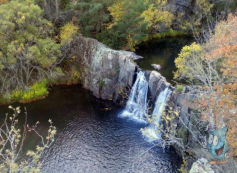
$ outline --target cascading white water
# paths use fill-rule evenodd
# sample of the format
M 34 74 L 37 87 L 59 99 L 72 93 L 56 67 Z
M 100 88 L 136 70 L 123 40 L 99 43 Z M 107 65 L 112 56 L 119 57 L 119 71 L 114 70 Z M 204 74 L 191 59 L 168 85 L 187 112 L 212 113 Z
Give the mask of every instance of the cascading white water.
M 165 107 L 170 94 L 173 91 L 169 90 L 169 87 L 166 87 L 159 95 L 156 101 L 154 110 L 153 111 L 152 115 L 152 119 L 151 123 L 149 127 L 142 130 L 142 133 L 146 136 L 149 141 L 153 141 L 157 140 L 161 138 L 161 133 L 158 128 L 161 124 L 162 113 L 163 113 Z
M 137 75 L 137 78 L 134 84 L 130 93 L 129 98 L 127 102 L 125 110 L 122 112 L 121 116 L 124 116 L 129 117 L 133 119 L 135 119 L 139 121 L 146 122 L 145 119 L 147 118 L 145 118 L 147 114 L 147 101 L 148 83 L 145 77 L 144 72 L 140 71 Z

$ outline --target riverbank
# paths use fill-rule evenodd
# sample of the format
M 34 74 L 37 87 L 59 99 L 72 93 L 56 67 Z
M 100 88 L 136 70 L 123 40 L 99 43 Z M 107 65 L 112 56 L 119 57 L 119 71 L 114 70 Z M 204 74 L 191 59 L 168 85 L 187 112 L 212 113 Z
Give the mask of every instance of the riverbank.
M 15 102 L 24 103 L 29 103 L 46 98 L 48 96 L 49 92 L 48 88 L 51 87 L 59 85 L 68 85 L 79 84 L 80 82 L 80 78 L 79 73 L 78 71 L 75 77 L 75 74 L 70 74 L 70 76 L 62 76 L 51 80 L 47 79 L 43 79 L 42 81 L 37 82 L 30 86 L 29 85 L 29 89 L 25 90 L 14 90 L 9 93 L 1 95 L 0 98 L 0 106 L 7 105 L 11 104 Z

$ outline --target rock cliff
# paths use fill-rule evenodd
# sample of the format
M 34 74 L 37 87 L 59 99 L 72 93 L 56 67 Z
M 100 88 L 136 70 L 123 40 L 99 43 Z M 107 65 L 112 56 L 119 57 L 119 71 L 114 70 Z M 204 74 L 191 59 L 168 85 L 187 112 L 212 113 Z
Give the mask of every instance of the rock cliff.
M 113 100 L 117 102 L 122 99 L 124 93 L 128 93 L 136 78 L 136 73 L 139 69 L 138 65 L 133 61 L 142 57 L 135 54 L 135 53 L 127 51 L 120 51 L 114 50 L 101 43 L 96 40 L 91 38 L 87 38 L 80 36 L 73 41 L 77 43 L 77 53 L 81 61 L 82 68 L 81 75 L 81 80 L 84 87 L 92 92 L 98 98 Z M 170 86 L 170 84 L 166 82 L 166 80 L 161 74 L 156 71 L 146 71 L 146 74 L 149 85 L 149 88 L 151 92 L 151 96 L 153 101 L 155 100 L 159 92 L 166 86 Z
M 127 87 L 132 86 L 138 66 L 134 62 L 133 60 L 143 58 L 132 52 L 126 51 L 118 51 L 110 49 L 110 48 L 94 39 L 90 38 L 86 38 L 81 36 L 74 40 L 78 45 L 77 49 L 77 53 L 80 57 L 81 61 L 81 65 L 83 65 L 83 69 L 81 72 L 81 78 L 83 86 L 87 89 L 93 92 L 93 93 L 97 98 L 108 99 L 114 99 L 115 102 L 119 98 L 121 90 Z

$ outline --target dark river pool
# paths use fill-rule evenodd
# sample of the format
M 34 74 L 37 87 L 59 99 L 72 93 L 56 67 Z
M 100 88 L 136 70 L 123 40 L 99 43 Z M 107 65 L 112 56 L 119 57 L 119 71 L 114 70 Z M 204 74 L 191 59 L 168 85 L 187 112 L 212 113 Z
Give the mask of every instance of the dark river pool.
M 51 148 L 47 150 L 43 158 L 42 172 L 47 173 L 153 173 L 176 173 L 181 164 L 182 160 L 172 148 L 166 151 L 150 143 L 146 142 L 140 132 L 140 128 L 142 128 L 146 125 L 136 123 L 127 119 L 118 117 L 118 114 L 124 109 L 115 105 L 111 102 L 97 99 L 89 92 L 83 89 L 81 85 L 72 85 L 70 86 L 56 86 L 51 88 L 49 96 L 47 98 L 27 104 L 14 103 L 13 106 L 27 107 L 28 117 L 28 123 L 32 124 L 39 120 L 40 122 L 38 129 L 39 133 L 46 135 L 48 127 L 47 119 L 51 119 L 57 128 L 57 132 L 55 141 Z M 40 141 L 35 135 L 31 134 L 29 139 L 27 139 L 24 146 L 26 151 L 33 148 Z M 6 111 L 10 113 L 7 106 L 0 106 L 0 118 L 4 119 Z M 25 116 L 21 112 L 20 117 Z M 23 126 L 20 122 L 18 126 Z
M 169 82 L 174 85 L 173 78 L 174 74 L 172 73 L 177 70 L 176 69 L 174 61 L 178 56 L 183 46 L 188 45 L 189 45 L 194 41 L 194 37 L 177 37 L 173 38 L 167 38 L 156 40 L 150 41 L 139 46 L 136 52 L 139 55 L 145 58 L 137 60 L 136 61 L 136 62 L 139 66 L 141 69 L 148 70 L 156 70 L 150 65 L 153 64 L 159 64 L 161 67 L 161 69 L 157 71 L 160 72 L 167 80 Z
M 14 107 L 19 106 L 27 108 L 28 116 L 28 123 L 33 125 L 37 121 L 41 121 L 38 130 L 40 134 L 46 135 L 49 126 L 48 119 L 52 119 L 53 123 L 57 128 L 57 132 L 54 144 L 46 152 L 43 157 L 42 171 L 45 173 L 154 173 L 176 173 L 181 164 L 182 160 L 176 153 L 173 148 L 165 151 L 151 143 L 146 142 L 140 132 L 140 129 L 145 127 L 144 123 L 143 125 L 127 119 L 119 117 L 124 108 L 117 106 L 110 101 L 106 101 L 95 98 L 90 92 L 83 89 L 81 85 L 61 86 L 55 86 L 50 89 L 50 93 L 47 98 L 27 104 L 13 103 Z M 150 42 L 140 46 L 136 53 L 145 58 L 136 61 L 141 68 L 147 70 L 154 70 L 151 64 L 160 64 L 162 69 L 158 71 L 172 84 L 173 74 L 175 70 L 174 60 L 178 55 L 182 47 L 189 44 L 194 40 L 190 37 L 182 38 L 168 38 Z M 40 141 L 38 137 L 31 132 L 24 145 L 24 152 L 34 148 Z M 7 106 L 0 106 L 0 116 L 1 120 L 5 118 L 5 113 L 10 112 Z M 24 114 L 21 112 L 19 126 L 22 127 Z

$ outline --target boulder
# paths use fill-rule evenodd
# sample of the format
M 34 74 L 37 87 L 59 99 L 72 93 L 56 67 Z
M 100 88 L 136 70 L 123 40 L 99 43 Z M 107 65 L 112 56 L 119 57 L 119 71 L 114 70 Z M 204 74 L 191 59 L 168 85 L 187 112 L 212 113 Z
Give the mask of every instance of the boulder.
M 195 162 L 193 164 L 191 169 L 189 173 L 215 173 L 214 171 L 211 167 L 211 166 L 206 159 L 202 158 L 199 159 Z
M 170 85 L 162 75 L 156 71 L 151 71 L 148 82 L 149 89 L 151 94 L 152 100 L 154 103 L 156 100 L 156 99 L 161 91 L 163 91 L 166 87 L 170 86 Z
M 151 64 L 151 65 L 154 69 L 159 70 L 161 69 L 161 66 L 158 64 Z

